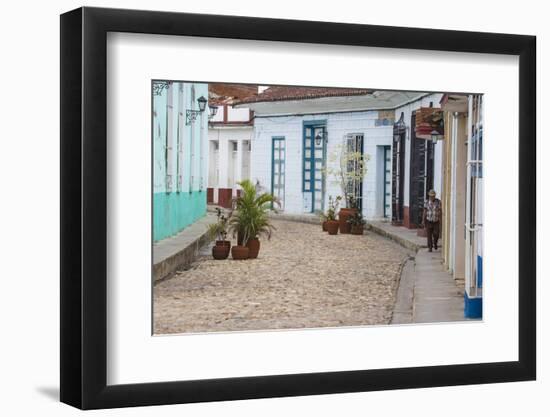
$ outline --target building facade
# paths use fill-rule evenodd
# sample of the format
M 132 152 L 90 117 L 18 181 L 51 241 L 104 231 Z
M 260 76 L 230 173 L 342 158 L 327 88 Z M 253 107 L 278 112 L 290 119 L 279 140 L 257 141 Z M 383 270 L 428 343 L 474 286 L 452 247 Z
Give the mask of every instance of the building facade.
M 443 169 L 444 177 L 443 200 L 443 258 L 444 264 L 456 279 L 465 280 L 465 317 L 478 318 L 482 316 L 483 285 L 483 114 L 483 95 L 444 95 L 441 102 L 445 120 L 444 157 Z
M 417 112 L 424 108 L 439 108 L 442 94 L 428 94 L 416 100 L 398 106 L 395 110 L 394 140 L 392 152 L 392 222 L 397 225 L 402 225 L 408 228 L 418 228 L 422 222 L 421 218 L 424 202 L 430 189 L 434 189 L 439 197 L 441 195 L 442 185 L 442 172 L 441 167 L 443 146 L 441 142 L 434 143 L 430 140 L 425 138 L 417 138 L 416 127 Z
M 281 209 L 290 214 L 311 214 L 327 210 L 329 197 L 342 196 L 343 192 L 337 180 L 331 173 L 339 169 L 340 161 L 338 156 L 344 149 L 359 153 L 364 156 L 367 172 L 363 179 L 353 186 L 353 193 L 366 219 L 391 219 L 391 155 L 395 109 L 397 105 L 424 95 L 419 93 L 377 91 L 354 89 L 324 89 L 293 87 L 271 87 L 262 93 L 237 103 L 237 108 L 246 106 L 254 111 L 254 135 L 251 145 L 250 179 L 273 193 L 281 201 Z
M 233 108 L 232 103 L 238 99 L 243 99 L 257 92 L 257 87 L 250 85 L 209 84 L 209 101 L 217 106 L 217 113 L 210 119 L 208 133 L 208 156 L 209 160 L 208 183 L 208 203 L 217 205 L 227 208 L 231 206 L 232 198 L 236 196 L 240 188 L 237 183 L 250 177 L 250 152 L 253 133 L 253 113 L 247 108 Z
M 153 120 L 152 124 L 153 150 L 153 240 L 158 241 L 176 234 L 206 214 L 206 186 L 208 167 L 208 110 L 205 106 L 201 112 L 201 97 L 205 100 L 208 96 L 208 84 L 161 81 L 154 81 L 153 86 Z

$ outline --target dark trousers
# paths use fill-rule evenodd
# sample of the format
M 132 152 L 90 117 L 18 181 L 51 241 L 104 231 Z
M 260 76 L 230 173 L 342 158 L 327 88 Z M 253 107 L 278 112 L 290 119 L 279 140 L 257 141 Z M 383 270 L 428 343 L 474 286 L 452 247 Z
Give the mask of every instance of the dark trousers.
M 439 221 L 435 222 L 426 221 L 426 225 L 427 239 L 428 248 L 430 249 L 433 247 L 437 248 L 438 241 L 439 237 L 439 228 L 440 224 Z

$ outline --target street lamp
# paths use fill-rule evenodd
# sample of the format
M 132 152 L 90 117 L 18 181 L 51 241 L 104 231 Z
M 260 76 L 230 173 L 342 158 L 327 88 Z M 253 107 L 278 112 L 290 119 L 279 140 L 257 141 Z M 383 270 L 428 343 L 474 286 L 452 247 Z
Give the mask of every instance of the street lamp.
M 201 96 L 201 97 L 197 99 L 198 107 L 199 105 L 199 110 L 186 110 L 186 125 L 188 125 L 192 122 L 196 120 L 197 115 L 204 112 L 206 107 L 207 101 L 207 99 L 203 96 Z

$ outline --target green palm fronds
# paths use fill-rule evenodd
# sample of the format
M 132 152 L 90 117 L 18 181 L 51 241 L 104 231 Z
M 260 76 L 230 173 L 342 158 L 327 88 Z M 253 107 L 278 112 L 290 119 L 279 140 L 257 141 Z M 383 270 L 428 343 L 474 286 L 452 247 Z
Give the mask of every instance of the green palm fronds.
M 279 204 L 278 199 L 271 194 L 265 193 L 257 195 L 256 186 L 248 179 L 237 183 L 242 187 L 241 195 L 233 199 L 233 212 L 229 220 L 229 227 L 232 231 L 234 236 L 239 235 L 242 239 L 244 245 L 250 239 L 257 238 L 263 235 L 269 239 L 275 227 L 271 223 L 268 213 L 272 208 L 272 204 Z

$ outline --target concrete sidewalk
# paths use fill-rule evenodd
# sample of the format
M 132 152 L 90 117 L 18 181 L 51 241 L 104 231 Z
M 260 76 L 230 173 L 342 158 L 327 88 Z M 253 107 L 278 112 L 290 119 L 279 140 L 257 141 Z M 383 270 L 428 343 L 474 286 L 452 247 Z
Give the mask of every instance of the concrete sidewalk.
M 173 236 L 154 243 L 153 246 L 153 278 L 155 282 L 169 276 L 178 269 L 183 269 L 191 264 L 197 257 L 202 247 L 206 245 L 210 242 L 207 232 L 208 225 L 217 221 L 215 213 L 208 212 L 206 215 L 177 234 Z
M 395 324 L 464 321 L 464 287 L 453 279 L 452 275 L 444 269 L 440 251 L 428 252 L 426 238 L 417 236 L 417 230 L 393 225 L 383 222 L 369 222 L 369 229 L 374 232 L 393 240 L 416 253 L 403 267 L 391 323 Z
M 464 288 L 458 285 L 449 273 L 444 270 L 439 251 L 430 253 L 426 248 L 421 248 L 414 259 L 409 260 L 404 267 L 402 272 L 391 324 L 447 322 L 467 320 L 464 317 Z

